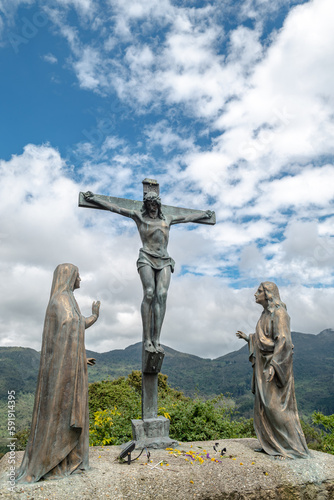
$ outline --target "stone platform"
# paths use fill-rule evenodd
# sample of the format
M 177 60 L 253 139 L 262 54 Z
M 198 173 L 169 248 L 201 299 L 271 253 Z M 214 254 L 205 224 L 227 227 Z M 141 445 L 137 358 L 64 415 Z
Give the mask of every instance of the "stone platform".
M 197 499 L 288 500 L 292 499 L 313 500 L 334 500 L 334 455 L 311 451 L 311 458 L 296 460 L 276 460 L 253 450 L 259 446 L 257 439 L 238 439 L 236 440 L 220 440 L 218 449 L 226 448 L 226 453 L 221 459 L 213 448 L 214 442 L 180 443 L 174 452 L 163 450 L 151 450 L 150 462 L 144 454 L 130 465 L 118 463 L 117 458 L 121 447 L 90 447 L 90 471 L 82 474 L 75 474 L 65 479 L 39 482 L 31 485 L 27 484 L 15 486 L 14 492 L 8 491 L 8 454 L 4 456 L 0 462 L 0 497 L 5 499 L 22 500 L 63 500 L 122 499 L 169 500 L 177 498 L 182 500 Z M 22 459 L 23 452 L 17 452 L 16 457 L 16 467 Z M 194 460 L 183 452 L 190 452 L 198 459 Z M 137 456 L 137 450 L 132 457 Z M 156 465 L 162 460 L 162 465 Z M 199 459 L 200 455 L 205 458 Z

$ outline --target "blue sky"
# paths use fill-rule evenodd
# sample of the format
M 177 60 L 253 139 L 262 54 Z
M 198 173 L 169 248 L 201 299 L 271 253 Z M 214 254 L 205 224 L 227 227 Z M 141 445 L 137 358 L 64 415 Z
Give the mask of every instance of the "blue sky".
M 235 330 L 253 331 L 260 312 L 252 297 L 260 281 L 273 280 L 280 286 L 282 298 L 287 304 L 294 330 L 313 334 L 332 326 L 334 244 L 333 231 L 334 171 L 333 167 L 334 137 L 333 111 L 334 4 L 329 0 L 303 2 L 255 0 L 197 2 L 162 0 L 56 0 L 39 2 L 32 0 L 0 0 L 0 62 L 1 66 L 0 171 L 2 188 L 1 221 L 1 304 L 0 341 L 2 345 L 22 345 L 39 349 L 43 321 L 54 268 L 61 262 L 72 262 L 80 267 L 83 283 L 77 295 L 83 314 L 88 315 L 91 301 L 100 298 L 102 303 L 99 325 L 87 332 L 86 347 L 100 351 L 124 347 L 141 339 L 140 303 L 142 290 L 135 266 L 140 243 L 135 224 L 116 215 L 77 208 L 78 191 L 86 190 L 140 200 L 145 176 L 158 179 L 164 204 L 216 210 L 217 226 L 184 225 L 172 228 L 169 251 L 177 264 L 170 289 L 162 342 L 176 349 L 213 358 L 240 347 Z

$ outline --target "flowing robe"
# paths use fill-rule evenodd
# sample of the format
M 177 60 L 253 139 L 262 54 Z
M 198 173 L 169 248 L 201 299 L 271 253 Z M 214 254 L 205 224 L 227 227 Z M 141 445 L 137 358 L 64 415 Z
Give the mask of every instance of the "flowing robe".
M 299 420 L 295 396 L 293 372 L 293 347 L 290 329 L 290 319 L 284 307 L 276 307 L 273 312 L 263 311 L 256 327 L 256 333 L 249 336 L 249 345 L 250 357 L 253 367 L 252 391 L 255 395 L 254 414 L 254 428 L 262 448 L 267 454 L 282 456 L 288 458 L 309 458 L 309 453 L 303 432 Z M 269 366 L 274 368 L 275 374 L 272 382 L 267 382 Z
M 31 430 L 25 453 L 17 478 L 21 482 L 35 482 L 44 477 L 60 477 L 69 475 L 77 469 L 88 469 L 89 435 L 88 388 L 87 364 L 84 341 L 85 319 L 81 314 L 73 294 L 73 287 L 79 270 L 71 264 L 62 264 L 55 270 L 50 300 L 47 308 L 44 327 L 39 373 L 35 398 Z

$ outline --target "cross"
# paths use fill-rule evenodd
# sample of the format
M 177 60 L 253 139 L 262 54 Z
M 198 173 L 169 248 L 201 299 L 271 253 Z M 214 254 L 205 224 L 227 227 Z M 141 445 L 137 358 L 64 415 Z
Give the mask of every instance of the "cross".
M 97 195 L 90 192 L 79 194 L 79 207 L 107 210 L 133 219 L 137 226 L 143 245 L 139 252 L 137 267 L 142 282 L 144 295 L 141 308 L 143 328 L 142 383 L 142 420 L 157 419 L 157 401 L 158 373 L 161 368 L 164 356 L 164 352 L 160 342 L 160 333 L 166 309 L 166 302 L 168 289 L 175 262 L 168 254 L 167 250 L 170 227 L 175 224 L 193 222 L 214 225 L 216 221 L 214 212 L 162 205 L 159 195 L 159 183 L 153 179 L 143 179 L 143 201 L 133 200 L 102 195 Z M 132 421 L 134 434 L 138 436 L 144 434 L 145 447 L 151 445 L 147 440 L 152 439 L 147 434 L 147 424 L 144 431 L 133 423 L 143 421 Z M 163 441 L 162 447 L 166 446 L 169 437 L 167 432 L 168 439 Z M 166 433 L 166 425 L 162 425 L 162 433 Z M 155 432 L 157 426 L 155 422 L 152 428 Z M 158 421 L 158 427 L 162 423 Z
M 140 211 L 143 205 L 143 201 L 140 201 L 123 198 L 114 197 L 102 195 L 95 195 L 102 201 L 111 202 L 121 208 L 126 208 L 130 210 L 138 210 Z M 162 205 L 162 212 L 166 214 L 183 215 L 197 214 L 201 211 L 205 216 L 205 211 L 171 206 L 166 205 Z M 147 178 L 142 181 L 143 187 L 143 199 L 148 192 L 155 192 L 159 196 L 159 185 L 156 180 Z M 92 209 L 109 210 L 109 208 L 107 208 L 85 199 L 85 193 L 81 192 L 79 194 L 79 207 L 92 208 Z M 214 225 L 216 221 L 215 213 L 213 212 L 211 218 L 197 220 L 196 223 Z

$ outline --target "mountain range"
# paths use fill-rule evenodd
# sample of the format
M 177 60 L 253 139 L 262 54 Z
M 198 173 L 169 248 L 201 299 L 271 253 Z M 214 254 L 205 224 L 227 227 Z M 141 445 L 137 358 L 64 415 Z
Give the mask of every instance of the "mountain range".
M 207 398 L 218 394 L 231 395 L 237 406 L 240 416 L 251 417 L 253 405 L 253 396 L 250 391 L 252 370 L 248 357 L 248 348 L 246 344 L 240 349 L 215 359 L 207 359 L 177 351 L 164 345 L 165 357 L 161 373 L 168 375 L 169 385 L 184 392 L 188 396 L 200 395 Z M 334 329 L 327 329 L 316 335 L 292 332 L 292 338 L 294 346 L 294 370 L 296 393 L 299 411 L 303 415 L 310 415 L 315 409 L 325 414 L 334 414 Z M 40 353 L 32 349 L 19 347 L 0 347 L 1 376 L 0 381 L 0 399 L 6 400 L 8 390 L 14 390 L 18 393 L 34 393 L 38 373 Z M 89 368 L 89 382 L 126 376 L 133 370 L 141 370 L 141 342 L 125 348 L 103 353 L 87 351 L 87 357 L 95 357 L 96 365 Z

